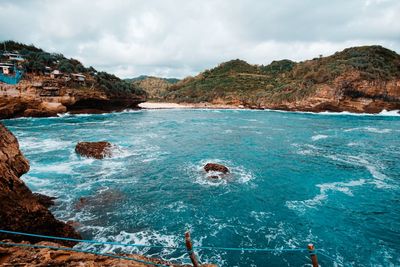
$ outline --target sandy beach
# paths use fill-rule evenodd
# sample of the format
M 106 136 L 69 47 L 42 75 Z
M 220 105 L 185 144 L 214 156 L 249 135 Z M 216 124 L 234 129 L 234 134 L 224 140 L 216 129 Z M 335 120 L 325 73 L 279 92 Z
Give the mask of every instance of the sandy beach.
M 194 109 L 198 108 L 205 109 L 241 109 L 245 108 L 243 106 L 227 105 L 218 105 L 207 103 L 185 103 L 177 104 L 179 103 L 158 102 L 145 102 L 138 105 L 140 108 L 149 109 Z

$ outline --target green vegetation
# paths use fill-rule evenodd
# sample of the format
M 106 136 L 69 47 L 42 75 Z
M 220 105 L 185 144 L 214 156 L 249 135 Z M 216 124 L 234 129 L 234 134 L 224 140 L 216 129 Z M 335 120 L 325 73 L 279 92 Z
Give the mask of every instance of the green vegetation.
M 119 97 L 123 97 L 130 94 L 140 96 L 145 96 L 146 94 L 143 90 L 136 86 L 120 79 L 117 77 L 111 74 L 109 74 L 105 72 L 98 72 L 96 76 L 95 76 L 97 84 L 101 89 L 109 95 L 111 95 Z
M 126 81 L 131 83 L 134 82 L 139 82 L 145 80 L 149 78 L 158 78 L 163 80 L 169 83 L 173 84 L 179 82 L 180 80 L 176 78 L 163 78 L 151 76 L 144 75 L 140 75 L 140 76 L 134 78 L 130 78 L 124 79 Z
M 23 67 L 25 73 L 39 75 L 43 75 L 50 70 L 58 70 L 65 74 L 78 73 L 84 74 L 86 77 L 86 84 L 84 85 L 71 83 L 70 86 L 74 87 L 77 89 L 88 89 L 89 87 L 96 88 L 103 90 L 107 95 L 115 97 L 142 97 L 147 95 L 143 90 L 132 84 L 124 81 L 113 75 L 105 72 L 99 72 L 92 67 L 87 68 L 79 61 L 75 59 L 67 59 L 62 54 L 45 52 L 43 50 L 32 45 L 27 45 L 12 41 L 7 41 L 0 43 L 0 49 L 6 47 L 7 51 L 18 52 L 26 59 L 21 64 L 22 69 Z
M 359 79 L 368 80 L 387 80 L 400 78 L 400 56 L 394 52 L 380 46 L 364 46 L 346 49 L 331 56 L 318 58 L 298 63 L 288 60 L 273 61 L 270 65 L 263 66 L 251 65 L 244 61 L 238 59 L 223 63 L 213 69 L 204 71 L 197 76 L 187 78 L 170 87 L 164 95 L 167 99 L 180 102 L 210 102 L 219 98 L 227 102 L 239 102 L 250 105 L 258 106 L 264 103 L 276 103 L 289 102 L 303 99 L 313 94 L 320 85 L 332 85 L 336 78 L 355 73 L 359 73 Z

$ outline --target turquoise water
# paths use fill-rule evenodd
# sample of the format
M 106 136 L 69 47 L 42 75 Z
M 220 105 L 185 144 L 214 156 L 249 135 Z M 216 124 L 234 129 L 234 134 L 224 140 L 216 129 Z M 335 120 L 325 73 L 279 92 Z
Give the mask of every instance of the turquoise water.
M 366 116 L 289 113 L 268 111 L 206 110 L 145 110 L 101 115 L 69 115 L 58 118 L 19 119 L 4 121 L 20 141 L 21 148 L 31 163 L 31 171 L 22 177 L 32 190 L 58 197 L 57 205 L 51 209 L 62 220 L 73 220 L 79 222 L 79 230 L 85 238 L 123 242 L 172 246 L 184 246 L 184 232 L 190 228 L 195 245 L 209 246 L 275 248 L 304 248 L 311 242 L 335 259 L 335 263 L 320 254 L 320 263 L 325 266 L 400 266 L 400 116 Z M 249 252 L 231 252 L 202 250 L 198 252 L 201 261 L 218 263 L 222 266 L 310 266 L 308 254 L 300 252 L 281 253 Z M 81 158 L 75 154 L 74 147 L 78 141 L 94 141 L 107 140 L 116 145 L 112 158 L 101 160 Z M 85 248 L 111 252 L 137 252 L 188 263 L 186 253 L 176 250 L 142 249 L 81 245 Z M 211 181 L 201 168 L 206 162 L 219 162 L 231 168 L 231 175 L 225 180 Z M 88 205 L 77 205 L 80 197 L 88 197 Z

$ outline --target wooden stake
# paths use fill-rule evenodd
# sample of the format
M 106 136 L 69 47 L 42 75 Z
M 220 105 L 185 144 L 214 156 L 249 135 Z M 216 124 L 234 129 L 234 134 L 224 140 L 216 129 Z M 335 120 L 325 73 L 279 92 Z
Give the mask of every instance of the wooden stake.
M 197 260 L 195 253 L 194 253 L 189 231 L 188 230 L 185 234 L 186 245 L 188 253 L 194 267 L 200 267 L 200 266 Z
M 308 244 L 308 248 L 309 252 L 313 267 L 319 267 L 317 255 L 316 256 L 314 245 L 312 244 Z

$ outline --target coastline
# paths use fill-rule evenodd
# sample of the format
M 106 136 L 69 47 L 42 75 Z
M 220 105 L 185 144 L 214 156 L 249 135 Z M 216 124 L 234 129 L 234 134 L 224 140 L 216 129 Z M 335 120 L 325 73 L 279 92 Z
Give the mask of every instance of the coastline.
M 313 111 L 291 110 L 281 109 L 255 108 L 245 107 L 241 105 L 225 105 L 206 103 L 183 103 L 161 102 L 154 102 L 150 101 L 148 102 L 143 102 L 138 105 L 140 109 L 145 110 L 161 110 L 165 109 L 169 110 L 178 109 L 188 110 L 193 109 L 199 109 L 222 110 L 241 110 L 264 111 L 280 112 L 297 113 L 304 114 L 327 115 L 337 115 L 360 116 L 400 116 L 400 110 L 383 110 L 377 113 L 360 113 L 345 111 L 330 111 L 326 110 L 318 112 Z
M 142 102 L 137 106 L 143 109 L 248 109 L 243 106 L 215 104 L 207 103 L 183 103 L 163 102 L 154 102 L 150 101 L 146 102 Z

